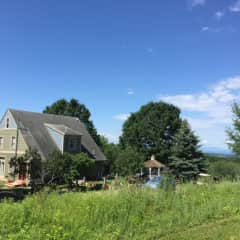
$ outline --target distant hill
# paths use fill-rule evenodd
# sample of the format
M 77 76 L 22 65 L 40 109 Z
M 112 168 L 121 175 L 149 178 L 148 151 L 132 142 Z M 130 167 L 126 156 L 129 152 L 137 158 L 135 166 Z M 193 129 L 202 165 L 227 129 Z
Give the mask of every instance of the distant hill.
M 209 155 L 217 156 L 222 157 L 233 157 L 236 155 L 234 154 L 230 151 L 231 150 L 225 149 L 214 147 L 204 147 L 203 146 L 202 151 L 205 153 Z

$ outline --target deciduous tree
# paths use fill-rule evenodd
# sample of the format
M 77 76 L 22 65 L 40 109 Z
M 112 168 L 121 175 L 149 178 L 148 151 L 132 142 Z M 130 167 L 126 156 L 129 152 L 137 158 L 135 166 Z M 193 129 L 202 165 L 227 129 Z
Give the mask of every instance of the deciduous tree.
M 156 155 L 157 159 L 162 159 L 160 160 L 167 164 L 169 156 L 171 156 L 171 149 L 174 135 L 175 135 L 181 124 L 180 113 L 179 109 L 173 105 L 162 102 L 152 102 L 148 104 L 143 106 L 138 112 L 132 114 L 129 118 L 124 124 L 123 129 L 123 133 L 120 139 L 120 143 L 123 148 L 131 147 L 135 148 L 138 152 L 142 153 L 146 160 L 148 158 L 153 154 Z
M 55 102 L 51 105 L 46 107 L 44 111 L 43 112 L 45 113 L 68 116 L 75 117 L 79 118 L 85 125 L 90 134 L 97 144 L 100 146 L 101 142 L 100 137 L 97 133 L 97 131 L 91 119 L 91 114 L 89 110 L 84 104 L 79 103 L 79 101 L 75 99 L 71 99 L 68 103 L 68 101 L 64 99 L 60 99 Z
M 137 152 L 134 148 L 130 147 L 128 147 L 125 149 L 120 151 L 115 163 L 115 168 L 117 173 L 122 176 L 128 176 L 134 174 L 139 173 L 144 163 L 144 158 L 142 154 Z

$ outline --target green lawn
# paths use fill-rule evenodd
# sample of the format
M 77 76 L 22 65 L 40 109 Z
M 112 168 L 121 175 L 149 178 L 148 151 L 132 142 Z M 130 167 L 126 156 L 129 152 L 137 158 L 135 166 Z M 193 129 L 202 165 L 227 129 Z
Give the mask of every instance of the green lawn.
M 209 222 L 205 224 L 190 228 L 186 229 L 183 229 L 182 231 L 175 233 L 171 234 L 167 234 L 165 237 L 160 238 L 160 240 L 187 240 L 191 239 L 198 240 L 205 240 L 209 239 L 210 240 L 214 239 L 239 240 L 240 238 L 240 216 L 234 216 L 212 222 Z
M 41 193 L 28 198 L 21 203 L 0 203 L 0 240 L 4 239 L 19 240 L 33 239 L 52 240 L 107 239 L 111 240 L 124 239 L 138 240 L 163 239 L 215 239 L 219 240 L 224 239 L 240 239 L 240 203 L 239 199 L 240 193 L 240 183 L 224 182 L 218 185 L 202 186 L 198 186 L 190 184 L 180 186 L 176 192 L 166 192 L 161 190 L 153 191 L 149 189 L 137 188 L 134 187 L 108 191 L 83 193 L 70 193 L 62 195 Z

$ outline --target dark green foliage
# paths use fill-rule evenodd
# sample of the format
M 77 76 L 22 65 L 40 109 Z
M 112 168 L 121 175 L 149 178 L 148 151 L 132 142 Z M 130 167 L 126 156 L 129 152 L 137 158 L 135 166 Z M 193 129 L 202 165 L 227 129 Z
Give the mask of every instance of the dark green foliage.
M 45 162 L 44 166 L 45 178 L 45 182 L 49 184 L 54 183 L 60 184 L 64 184 L 66 183 L 70 186 L 72 186 L 73 182 L 74 181 L 79 179 L 85 176 L 86 170 L 87 172 L 90 168 L 94 166 L 94 161 L 89 158 L 87 154 L 83 153 L 78 154 L 76 155 L 72 155 L 68 153 L 62 153 L 58 151 L 54 151 L 50 156 L 49 159 Z
M 42 173 L 42 162 L 41 157 L 37 151 L 38 150 L 30 150 L 26 151 L 26 152 L 24 156 L 28 160 L 29 164 L 29 169 L 28 169 L 31 181 L 32 182 L 39 181 L 37 180 L 41 179 Z
M 179 128 L 181 124 L 180 114 L 180 110 L 176 107 L 170 104 L 162 102 L 156 103 L 152 102 L 142 107 L 138 112 L 132 114 L 129 118 L 124 124 L 123 129 L 123 133 L 120 139 L 120 143 L 123 148 L 130 146 L 135 148 L 138 152 L 142 153 L 145 159 L 149 158 L 153 154 L 164 163 L 168 163 L 168 159 L 171 154 L 172 140 L 176 132 Z
M 171 161 L 169 166 L 174 175 L 180 178 L 185 180 L 189 180 L 197 177 L 200 172 L 206 172 L 207 170 L 206 166 L 206 162 L 200 149 L 199 140 L 198 138 L 191 129 L 187 121 L 183 120 L 180 128 L 174 138 L 173 142 L 172 153 L 173 155 L 170 157 Z
M 88 155 L 84 153 L 80 153 L 72 156 L 73 160 L 73 169 L 77 170 L 76 171 L 75 179 L 79 179 L 84 177 L 89 170 L 93 167 L 95 163 L 94 160 L 90 159 Z
M 212 176 L 220 178 L 225 178 L 231 180 L 236 180 L 240 178 L 240 166 L 239 159 L 237 158 L 230 158 L 214 156 L 206 156 L 207 159 L 209 164 L 209 172 Z
M 120 151 L 116 160 L 115 165 L 116 171 L 119 175 L 123 176 L 127 176 L 135 174 L 140 172 L 141 168 L 143 167 L 144 159 L 143 155 L 142 154 L 137 152 L 134 148 L 130 147 L 127 147 L 127 148 Z
M 64 99 L 60 99 L 52 104 L 52 105 L 46 107 L 43 113 L 47 113 L 52 114 L 69 116 L 78 118 L 84 123 L 90 134 L 98 145 L 100 146 L 100 137 L 97 133 L 97 131 L 93 123 L 90 119 L 91 118 L 91 114 L 84 104 L 79 103 L 79 101 L 75 99 L 71 99 L 68 103 L 68 101 Z
M 210 170 L 211 175 L 216 176 L 223 178 L 225 178 L 231 180 L 236 180 L 240 179 L 240 164 L 236 162 L 225 160 L 219 160 L 221 161 L 217 161 L 211 164 L 210 167 L 209 172 Z
M 228 140 L 229 140 L 228 144 L 231 150 L 238 155 L 240 155 L 240 108 L 239 104 L 235 102 L 232 107 L 233 117 L 233 128 L 227 130 Z
M 26 175 L 26 168 L 27 160 L 23 157 L 25 156 L 21 156 L 17 157 L 15 156 L 11 158 L 9 162 L 9 165 L 12 170 L 11 175 L 15 178 L 17 175 L 20 176 Z
M 116 173 L 116 168 L 115 166 L 116 160 L 119 154 L 120 150 L 119 145 L 113 143 L 109 143 L 108 139 L 107 139 L 103 136 L 101 136 L 101 144 L 103 152 L 106 157 L 107 161 L 105 161 L 105 175 L 113 174 Z
M 20 178 L 22 176 L 26 177 L 27 172 L 28 173 L 32 182 L 33 182 L 40 179 L 42 175 L 42 164 L 41 157 L 39 154 L 36 150 L 30 150 L 32 149 L 25 151 L 25 154 L 18 157 L 16 156 L 12 158 L 11 159 L 9 163 L 11 168 L 13 169 L 13 172 L 14 178 L 17 174 Z

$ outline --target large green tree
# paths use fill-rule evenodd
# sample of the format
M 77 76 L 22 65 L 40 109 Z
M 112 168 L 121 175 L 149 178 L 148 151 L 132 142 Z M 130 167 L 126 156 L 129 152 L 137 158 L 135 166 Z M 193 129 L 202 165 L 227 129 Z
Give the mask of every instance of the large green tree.
M 117 173 L 122 176 L 128 176 L 134 174 L 139 173 L 143 167 L 144 162 L 144 158 L 142 154 L 138 152 L 133 148 L 132 147 L 128 147 L 125 149 L 120 151 L 115 162 L 114 161 L 115 169 L 116 173 Z
M 207 172 L 207 167 L 206 162 L 200 149 L 199 139 L 198 138 L 191 129 L 190 126 L 186 120 L 183 120 L 180 128 L 174 137 L 173 141 L 171 161 L 170 160 L 169 166 L 175 176 L 186 180 L 195 179 L 200 172 Z
M 235 102 L 232 107 L 233 119 L 233 126 L 232 128 L 227 130 L 228 140 L 228 144 L 231 150 L 238 155 L 240 155 L 240 105 L 236 102 Z
M 181 124 L 180 113 L 179 109 L 173 105 L 162 102 L 150 102 L 149 104 L 142 106 L 138 112 L 131 114 L 128 120 L 124 123 L 122 136 L 120 138 L 120 144 L 123 148 L 130 147 L 128 146 L 135 148 L 138 152 L 142 153 L 146 160 L 148 158 L 153 154 L 156 155 L 157 159 L 161 159 L 162 162 L 167 163 L 168 159 L 171 154 L 171 150 L 173 138 L 175 134 L 179 128 Z
M 116 166 L 115 164 L 117 159 L 120 152 L 120 148 L 118 144 L 110 143 L 106 137 L 102 136 L 101 137 L 101 144 L 103 152 L 107 159 L 107 161 L 105 161 L 105 165 L 104 170 L 105 168 L 105 175 L 112 174 L 116 173 Z
M 100 137 L 97 133 L 97 131 L 93 123 L 90 119 L 91 118 L 91 114 L 89 110 L 84 104 L 79 103 L 79 101 L 75 99 L 70 99 L 72 100 L 68 101 L 64 99 L 60 99 L 55 102 L 51 105 L 46 107 L 44 111 L 43 112 L 45 113 L 61 115 L 76 117 L 80 119 L 85 125 L 90 134 L 98 145 L 100 146 L 101 142 Z

